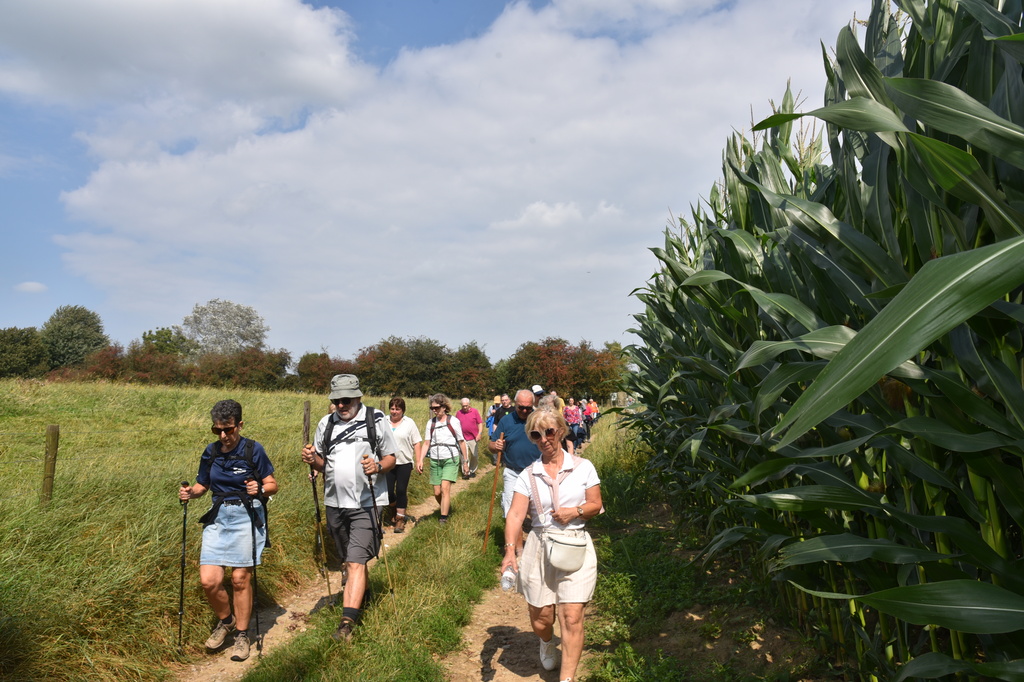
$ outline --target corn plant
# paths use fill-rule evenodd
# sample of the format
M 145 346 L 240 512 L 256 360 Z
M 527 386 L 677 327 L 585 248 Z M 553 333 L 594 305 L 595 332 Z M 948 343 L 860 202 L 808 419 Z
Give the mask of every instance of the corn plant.
M 822 107 L 800 113 L 788 91 L 773 115 L 755 127 L 751 138 L 734 134 L 724 152 L 723 179 L 655 253 L 660 269 L 636 295 L 646 305 L 634 331 L 641 341 L 627 350 L 638 371 L 627 381 L 649 408 L 630 417 L 637 433 L 656 453 L 651 461 L 684 518 L 705 520 L 714 536 L 704 555 L 742 546 L 754 548 L 755 568 L 778 580 L 780 596 L 812 635 L 867 679 L 935 678 L 951 674 L 1024 680 L 1024 574 L 1020 569 L 1024 512 L 1024 300 L 1024 37 L 1021 0 L 898 0 L 875 0 L 860 43 L 852 26 L 841 29 L 834 52 L 823 54 L 827 81 Z

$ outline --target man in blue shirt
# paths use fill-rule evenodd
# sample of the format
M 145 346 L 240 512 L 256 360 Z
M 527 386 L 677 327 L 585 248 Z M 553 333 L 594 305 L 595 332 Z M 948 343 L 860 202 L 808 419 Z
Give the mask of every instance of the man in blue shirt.
M 528 438 L 525 429 L 526 419 L 534 408 L 534 395 L 530 390 L 522 389 L 515 394 L 515 410 L 501 418 L 496 429 L 500 439 L 489 442 L 488 447 L 493 453 L 501 452 L 502 462 L 504 466 L 503 477 L 502 508 L 506 517 L 511 504 L 515 480 L 523 470 L 539 459 L 541 455 L 537 445 Z M 521 551 L 523 538 L 521 533 L 516 548 L 517 555 Z

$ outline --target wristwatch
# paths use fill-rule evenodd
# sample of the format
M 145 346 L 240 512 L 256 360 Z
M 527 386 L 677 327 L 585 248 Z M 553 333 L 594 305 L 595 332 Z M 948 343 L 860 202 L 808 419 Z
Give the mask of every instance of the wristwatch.
M 577 512 L 579 517 L 582 517 L 584 512 L 583 513 L 583 508 L 582 506 L 578 506 L 576 509 Z
M 382 464 L 379 460 L 377 463 L 377 472 L 378 474 L 381 473 L 382 469 L 383 469 Z

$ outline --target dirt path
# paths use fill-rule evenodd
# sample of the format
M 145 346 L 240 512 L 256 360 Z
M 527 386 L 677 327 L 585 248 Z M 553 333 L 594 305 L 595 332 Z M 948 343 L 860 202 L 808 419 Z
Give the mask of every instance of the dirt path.
M 557 672 L 547 673 L 540 669 L 536 639 L 530 628 L 525 603 L 520 595 L 504 593 L 498 588 L 485 594 L 483 601 L 475 608 L 472 620 L 464 634 L 467 647 L 443 660 L 452 681 L 485 680 L 499 682 L 506 680 L 557 680 Z M 326 586 L 322 580 L 315 580 L 296 592 L 281 598 L 278 603 L 263 606 L 259 614 L 265 654 L 284 645 L 297 633 L 305 630 L 309 614 L 326 603 Z M 184 666 L 177 676 L 178 682 L 226 682 L 239 680 L 259 661 L 254 647 L 248 660 L 241 662 L 230 661 L 230 647 L 198 662 Z M 460 479 L 453 485 L 453 497 L 472 484 L 478 483 L 493 466 L 483 460 L 477 478 L 467 481 Z M 408 509 L 408 513 L 415 518 L 428 516 L 436 510 L 437 505 L 433 497 Z M 410 533 L 396 534 L 386 527 L 384 552 L 397 545 Z M 341 572 L 330 572 L 330 583 L 336 595 L 341 585 Z

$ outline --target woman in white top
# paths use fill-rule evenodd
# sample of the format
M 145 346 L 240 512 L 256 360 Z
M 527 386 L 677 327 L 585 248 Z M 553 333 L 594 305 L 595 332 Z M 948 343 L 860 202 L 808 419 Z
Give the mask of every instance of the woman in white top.
M 466 445 L 459 420 L 450 416 L 451 402 L 447 396 L 439 393 L 430 397 L 429 402 L 430 408 L 434 416 L 426 423 L 423 440 L 426 444 L 421 446 L 416 462 L 417 473 L 422 473 L 424 456 L 430 457 L 430 482 L 433 487 L 435 499 L 439 502 L 440 513 L 439 524 L 446 525 L 449 516 L 451 497 L 451 485 L 455 482 L 461 462 L 467 459 Z
M 541 449 L 541 459 L 523 471 L 515 482 L 513 498 L 505 523 L 505 556 L 501 568 L 502 572 L 509 567 L 518 572 L 518 589 L 527 600 L 532 628 L 540 640 L 540 659 L 545 670 L 554 670 L 559 664 L 559 654 L 553 634 L 554 619 L 557 611 L 562 641 L 560 682 L 573 681 L 582 652 L 584 639 L 583 621 L 585 605 L 593 595 L 597 572 L 597 559 L 592 542 L 585 528 L 586 521 L 602 512 L 601 484 L 592 462 L 569 454 L 560 445 L 568 430 L 564 417 L 557 411 L 541 409 L 534 412 L 528 417 L 525 427 L 528 437 Z M 547 537 L 566 536 L 586 539 L 582 566 L 572 572 L 559 569 L 549 563 L 545 550 Z M 528 510 L 533 510 L 532 528 L 520 557 L 515 554 L 516 537 Z
M 408 502 L 407 491 L 413 465 L 419 458 L 421 440 L 418 428 L 413 420 L 406 415 L 406 403 L 402 397 L 393 397 L 389 403 L 389 423 L 397 446 L 395 467 L 387 472 L 389 506 L 395 510 L 394 533 L 403 533 L 406 525 L 406 510 Z

